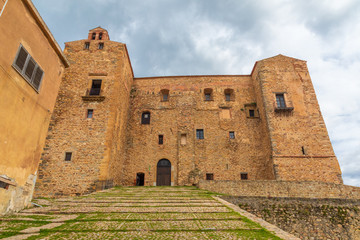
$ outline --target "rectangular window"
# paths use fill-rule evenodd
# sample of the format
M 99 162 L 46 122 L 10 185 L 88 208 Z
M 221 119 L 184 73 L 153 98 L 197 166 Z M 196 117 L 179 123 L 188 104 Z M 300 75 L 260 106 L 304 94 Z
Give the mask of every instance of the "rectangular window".
M 90 42 L 85 42 L 85 44 L 84 49 L 88 50 L 90 46 Z
M 93 118 L 93 109 L 88 109 L 87 112 L 87 118 Z
M 248 180 L 248 173 L 242 173 L 240 174 L 241 176 L 241 180 Z
M 96 38 L 96 33 L 93 33 L 92 36 L 92 40 L 95 40 Z
M 225 97 L 226 101 L 231 101 L 231 95 L 232 94 L 228 93 L 224 95 L 226 96 Z
M 284 95 L 285 94 L 276 94 L 276 103 L 278 108 L 286 108 L 285 100 Z
M 162 145 L 163 144 L 164 136 L 163 135 L 159 135 L 158 137 L 158 141 L 159 145 Z
M 163 94 L 163 99 L 161 100 L 165 101 L 168 101 L 168 94 Z
M 44 73 L 42 69 L 40 67 L 36 62 L 25 49 L 21 44 L 15 59 L 13 63 L 13 66 L 25 79 L 36 91 L 39 91 L 40 86 Z
M 230 131 L 229 134 L 229 138 L 231 139 L 235 139 L 235 132 L 234 131 Z
M 88 95 L 100 95 L 101 90 L 101 86 L 102 80 L 92 80 L 92 85 L 90 90 L 90 94 Z
M 202 129 L 196 129 L 196 138 L 199 139 L 204 139 L 204 130 Z
M 99 44 L 98 48 L 101 49 L 105 48 L 104 47 L 104 43 L 99 43 Z
M 71 161 L 72 157 L 72 152 L 66 152 L 65 155 L 65 161 Z
M 213 173 L 206 173 L 206 180 L 214 180 L 214 178 Z
M 251 109 L 249 111 L 249 117 L 255 117 L 255 110 Z
M 205 96 L 205 100 L 207 101 L 211 101 L 211 94 L 210 93 L 206 93 Z
M 102 35 L 104 34 L 100 33 L 99 34 L 99 40 L 102 40 Z

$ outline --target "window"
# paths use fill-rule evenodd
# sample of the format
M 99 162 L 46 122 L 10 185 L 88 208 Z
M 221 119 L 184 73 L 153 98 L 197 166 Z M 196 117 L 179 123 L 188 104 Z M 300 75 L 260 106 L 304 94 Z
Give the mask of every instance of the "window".
M 90 46 L 90 42 L 85 42 L 85 44 L 84 49 L 88 50 Z
M 240 174 L 241 176 L 241 180 L 248 180 L 248 173 L 242 173 Z
M 20 45 L 17 55 L 13 64 L 13 66 L 26 80 L 36 91 L 39 91 L 40 86 L 44 73 L 43 71 L 33 58 L 28 53 L 22 45 Z
M 231 139 L 235 139 L 235 132 L 234 131 L 230 131 L 229 134 L 229 138 Z
M 101 86 L 102 80 L 96 79 L 98 80 L 92 80 L 92 85 L 90 90 L 90 94 L 88 95 L 100 95 L 101 90 Z
M 212 97 L 213 90 L 210 88 L 206 88 L 208 89 L 204 89 L 204 100 L 207 101 L 212 101 L 213 99 L 213 95 Z
M 95 40 L 96 38 L 96 33 L 92 33 L 92 40 Z
M 249 117 L 255 117 L 255 110 L 254 109 L 250 109 L 249 112 Z
M 158 141 L 159 145 L 162 145 L 163 143 L 164 136 L 163 135 L 159 135 L 158 137 Z
M 160 91 L 161 95 L 161 101 L 168 101 L 169 99 L 169 90 L 167 89 L 163 89 Z
M 97 39 L 102 40 L 103 33 L 99 33 L 99 38 Z
M 88 109 L 87 112 L 87 118 L 93 118 L 93 109 Z
M 72 157 L 72 152 L 66 152 L 65 155 L 65 161 L 71 161 Z
M 104 47 L 104 43 L 99 43 L 98 49 L 103 49 Z
M 214 180 L 214 178 L 213 173 L 206 173 L 206 180 Z
M 306 155 L 306 152 L 304 146 L 301 147 L 303 155 Z
M 234 101 L 234 90 L 232 89 L 225 89 L 224 93 L 225 95 L 225 101 Z
M 202 129 L 196 129 L 196 138 L 199 139 L 204 139 L 204 130 Z
M 150 112 L 144 112 L 142 113 L 141 124 L 150 124 Z
M 278 108 L 286 108 L 285 100 L 283 92 L 282 94 L 276 94 L 276 103 Z

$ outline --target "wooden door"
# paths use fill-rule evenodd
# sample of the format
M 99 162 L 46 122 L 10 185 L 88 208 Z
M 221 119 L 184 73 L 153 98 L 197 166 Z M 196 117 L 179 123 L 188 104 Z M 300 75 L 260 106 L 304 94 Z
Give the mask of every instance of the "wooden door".
M 157 167 L 157 181 L 156 185 L 159 186 L 171 186 L 171 164 L 169 160 L 165 159 L 162 159 L 158 162 Z

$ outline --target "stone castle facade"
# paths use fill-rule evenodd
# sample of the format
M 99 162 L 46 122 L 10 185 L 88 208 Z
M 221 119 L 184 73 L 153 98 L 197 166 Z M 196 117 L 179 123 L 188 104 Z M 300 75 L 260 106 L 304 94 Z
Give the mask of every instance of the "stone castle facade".
M 192 76 L 179 76 L 134 78 L 126 44 L 110 41 L 107 30 L 100 28 L 91 29 L 87 39 L 66 43 L 64 52 L 71 66 L 65 71 L 49 129 L 39 168 L 35 192 L 37 196 L 78 195 L 116 185 L 143 185 L 147 186 L 170 185 L 193 185 L 204 179 L 213 180 L 260 180 L 313 181 L 333 183 L 342 183 L 341 171 L 324 123 L 305 61 L 280 55 L 256 62 L 250 75 Z

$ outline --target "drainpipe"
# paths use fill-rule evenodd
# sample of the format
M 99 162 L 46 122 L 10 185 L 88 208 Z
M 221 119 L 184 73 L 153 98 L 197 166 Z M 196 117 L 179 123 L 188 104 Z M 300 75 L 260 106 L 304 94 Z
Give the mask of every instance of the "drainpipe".
M 0 13 L 0 18 L 7 4 L 8 0 L 6 0 L 4 5 Z

